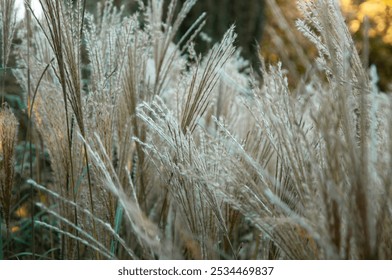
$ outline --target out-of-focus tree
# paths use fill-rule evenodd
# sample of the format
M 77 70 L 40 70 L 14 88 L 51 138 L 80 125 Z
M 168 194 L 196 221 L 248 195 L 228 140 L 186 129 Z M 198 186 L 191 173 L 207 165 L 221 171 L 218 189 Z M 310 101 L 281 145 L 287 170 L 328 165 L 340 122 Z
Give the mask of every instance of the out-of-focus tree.
M 371 26 L 369 27 L 368 34 L 370 38 L 380 36 L 385 44 L 392 44 L 392 0 L 370 0 L 364 1 L 342 0 L 342 6 L 343 10 L 350 20 L 349 23 L 350 30 L 354 33 L 359 32 L 364 23 L 364 21 L 367 17 L 371 22 Z
M 381 90 L 391 92 L 392 90 L 392 15 L 392 0 L 369 0 L 365 1 L 345 0 L 341 0 L 343 12 L 345 13 L 349 27 L 357 42 L 358 48 L 362 51 L 365 63 L 376 65 L 380 79 L 379 86 Z
M 265 20 L 264 12 L 265 0 L 216 0 L 212 1 L 208 0 L 198 0 L 193 8 L 188 15 L 180 29 L 180 34 L 184 34 L 192 25 L 199 16 L 204 12 L 206 13 L 206 21 L 202 31 L 210 40 L 201 40 L 197 37 L 195 47 L 198 52 L 205 53 L 217 42 L 221 40 L 224 34 L 232 24 L 235 24 L 238 36 L 237 41 L 237 46 L 241 48 L 241 54 L 252 63 L 253 67 L 260 67 L 257 65 L 258 57 L 257 53 L 258 47 L 258 42 L 262 40 L 263 27 Z M 179 3 L 183 4 L 185 0 L 180 0 Z

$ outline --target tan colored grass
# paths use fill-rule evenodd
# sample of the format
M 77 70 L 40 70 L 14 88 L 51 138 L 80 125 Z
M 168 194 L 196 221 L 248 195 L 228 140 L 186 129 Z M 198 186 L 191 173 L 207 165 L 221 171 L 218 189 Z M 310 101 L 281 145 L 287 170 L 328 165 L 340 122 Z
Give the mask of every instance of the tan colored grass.
M 12 201 L 12 191 L 14 183 L 15 165 L 14 158 L 14 154 L 17 141 L 18 122 L 11 110 L 7 108 L 3 108 L 0 112 L 0 182 L 0 191 L 1 213 L 4 220 L 7 228 L 7 233 L 10 229 L 10 220 Z
M 60 233 L 62 258 L 197 259 L 391 259 L 391 204 L 390 179 L 392 142 L 390 97 L 378 91 L 376 70 L 363 67 L 335 0 L 299 1 L 304 17 L 296 25 L 316 46 L 320 55 L 314 63 L 302 58 L 309 65 L 308 74 L 293 87 L 288 84 L 286 71 L 281 64 L 261 66 L 263 81 L 259 83 L 251 71 L 243 71 L 245 63 L 235 51 L 235 30 L 230 29 L 218 44 L 203 58 L 195 55 L 191 42 L 182 50 L 172 42 L 181 20 L 195 1 L 187 1 L 177 17 L 169 11 L 167 19 L 162 18 L 162 3 L 154 0 L 137 14 L 127 18 L 108 1 L 98 20 L 87 14 L 85 20 L 76 16 L 82 11 L 79 0 L 77 8 L 46 1 L 46 17 L 33 34 L 32 83 L 37 84 L 46 66 L 51 65 L 40 83 L 33 116 L 50 154 L 55 181 L 53 191 L 30 180 L 34 188 L 47 191 L 56 208 L 46 209 L 55 220 L 62 221 L 59 226 L 40 223 Z M 27 80 L 26 73 L 19 72 L 19 78 L 22 84 Z M 23 54 L 19 63 L 26 63 L 27 59 Z M 195 36 L 191 31 L 183 41 Z M 82 67 L 89 73 L 84 77 L 81 72 Z M 143 26 L 137 20 L 144 17 Z M 87 53 L 82 61 L 82 51 Z M 200 32 L 196 25 L 193 32 Z

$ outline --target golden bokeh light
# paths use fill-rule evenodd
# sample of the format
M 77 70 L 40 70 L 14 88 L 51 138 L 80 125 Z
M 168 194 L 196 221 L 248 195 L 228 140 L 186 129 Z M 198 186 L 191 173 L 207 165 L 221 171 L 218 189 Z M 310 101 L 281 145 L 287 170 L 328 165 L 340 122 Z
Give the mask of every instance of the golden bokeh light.
M 368 0 L 358 5 L 353 4 L 353 0 L 341 0 L 342 9 L 348 16 L 350 20 L 349 23 L 350 30 L 354 33 L 359 31 L 366 17 L 372 22 L 372 24 L 368 34 L 371 37 L 377 36 L 381 36 L 384 42 L 388 44 L 392 44 L 392 0 Z

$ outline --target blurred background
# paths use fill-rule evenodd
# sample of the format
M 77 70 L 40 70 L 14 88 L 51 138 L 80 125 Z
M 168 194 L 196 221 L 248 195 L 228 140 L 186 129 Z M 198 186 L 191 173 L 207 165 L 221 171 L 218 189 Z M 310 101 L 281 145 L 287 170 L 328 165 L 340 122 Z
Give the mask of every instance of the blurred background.
M 359 51 L 362 57 L 363 63 L 368 66 L 375 65 L 377 69 L 380 80 L 378 85 L 381 91 L 388 92 L 392 92 L 392 85 L 391 81 L 392 73 L 392 0 L 340 0 L 342 11 L 346 19 L 347 24 L 353 36 Z M 290 83 L 295 84 L 302 75 L 309 64 L 316 55 L 316 51 L 311 43 L 298 32 L 295 27 L 295 20 L 302 15 L 296 7 L 296 1 L 274 0 L 266 0 L 266 23 L 263 38 L 261 41 L 262 53 L 268 63 L 275 63 L 281 59 L 284 68 L 288 69 Z

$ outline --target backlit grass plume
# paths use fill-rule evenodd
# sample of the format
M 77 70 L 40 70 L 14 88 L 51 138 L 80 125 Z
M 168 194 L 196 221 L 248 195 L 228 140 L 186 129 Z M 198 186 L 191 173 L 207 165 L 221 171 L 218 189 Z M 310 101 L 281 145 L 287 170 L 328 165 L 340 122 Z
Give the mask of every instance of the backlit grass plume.
M 392 146 L 391 97 L 377 89 L 377 69 L 363 67 L 336 0 L 297 1 L 303 15 L 295 25 L 318 48 L 318 58 L 313 62 L 300 51 L 307 72 L 290 85 L 283 64 L 267 65 L 261 60 L 260 75 L 253 72 L 238 50 L 235 24 L 204 56 L 196 53 L 193 41 L 203 28 L 205 14 L 175 43 L 182 22 L 196 1 L 188 0 L 178 10 L 179 1 L 173 0 L 166 6 L 163 1 L 153 0 L 146 3 L 139 1 L 139 10 L 131 15 L 108 0 L 98 6 L 95 14 L 85 10 L 84 1 L 41 1 L 44 17 L 35 19 L 30 36 L 31 44 L 24 42 L 17 48 L 19 68 L 14 71 L 24 89 L 29 81 L 37 89 L 30 117 L 49 154 L 52 179 L 45 182 L 24 178 L 29 185 L 47 197 L 47 203 L 37 202 L 36 207 L 48 216 L 47 220 L 33 219 L 36 226 L 48 228 L 59 240 L 51 245 L 61 259 L 392 259 L 391 195 Z M 10 216 L 9 206 L 2 201 L 4 216 Z M 10 185 L 5 183 L 3 201 L 8 197 Z M 277 8 L 275 1 L 267 1 L 273 9 Z M 30 68 L 30 77 L 24 70 Z

